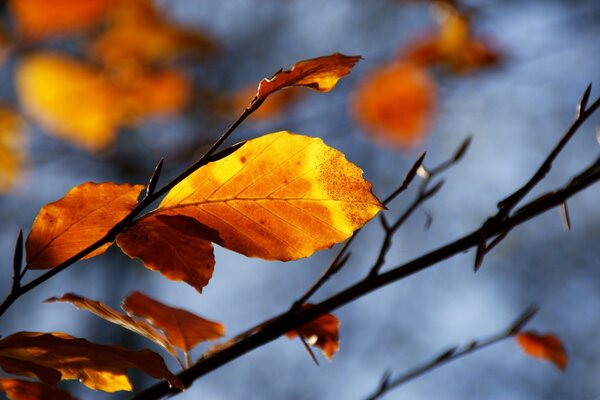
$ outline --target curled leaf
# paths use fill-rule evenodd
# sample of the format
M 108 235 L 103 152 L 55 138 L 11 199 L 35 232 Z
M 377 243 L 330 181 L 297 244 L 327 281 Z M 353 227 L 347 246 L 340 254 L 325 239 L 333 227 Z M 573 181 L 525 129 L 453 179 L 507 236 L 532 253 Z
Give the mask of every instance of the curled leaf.
M 62 199 L 46 205 L 41 209 L 34 222 L 30 233 L 26 241 L 26 261 L 29 269 L 50 269 L 67 260 L 103 237 L 136 206 L 138 196 L 142 189 L 143 185 L 116 184 L 108 182 L 99 184 L 88 182 L 72 188 Z M 111 245 L 107 243 L 86 256 L 88 258 L 101 254 Z
M 55 387 L 42 383 L 18 379 L 4 379 L 0 378 L 0 391 L 4 392 L 9 400 L 75 400 L 70 394 Z
M 277 72 L 271 79 L 264 78 L 260 83 L 256 95 L 258 99 L 265 99 L 271 94 L 279 90 L 294 86 L 303 86 L 321 92 L 327 92 L 334 88 L 338 81 L 343 77 L 349 73 L 356 63 L 360 60 L 361 56 L 347 56 L 339 53 L 335 53 L 330 55 L 302 61 L 298 62 L 289 70 Z
M 170 342 L 175 346 L 187 352 L 196 346 L 199 342 L 218 339 L 224 335 L 225 329 L 223 325 L 219 323 L 207 320 L 188 311 L 163 304 L 137 291 L 129 295 L 123 302 L 123 308 L 129 313 L 138 317 L 144 318 L 157 328 L 162 330 Z
M 61 374 L 61 379 L 76 379 L 91 389 L 109 392 L 124 390 L 131 391 L 132 386 L 126 374 L 127 369 L 136 368 L 155 378 L 168 380 L 171 385 L 180 388 L 184 387 L 177 377 L 170 373 L 161 357 L 150 350 L 132 351 L 116 346 L 95 344 L 84 339 L 79 339 L 63 333 L 18 332 L 0 340 L 0 364 L 3 357 L 35 364 L 44 367 L 56 370 Z M 19 371 L 12 369 L 12 373 L 23 375 L 29 375 L 30 371 L 26 369 Z
M 331 314 L 324 314 L 295 330 L 285 333 L 288 338 L 292 339 L 300 335 L 305 339 L 307 343 L 320 349 L 330 361 L 334 354 L 338 351 L 339 345 L 339 321 L 335 315 Z M 306 307 L 310 307 L 310 303 L 304 306 Z
M 524 352 L 533 357 L 544 359 L 554 364 L 563 371 L 565 370 L 568 362 L 568 356 L 560 338 L 556 335 L 552 334 L 541 334 L 531 331 L 525 331 L 517 334 L 516 337 L 517 342 Z

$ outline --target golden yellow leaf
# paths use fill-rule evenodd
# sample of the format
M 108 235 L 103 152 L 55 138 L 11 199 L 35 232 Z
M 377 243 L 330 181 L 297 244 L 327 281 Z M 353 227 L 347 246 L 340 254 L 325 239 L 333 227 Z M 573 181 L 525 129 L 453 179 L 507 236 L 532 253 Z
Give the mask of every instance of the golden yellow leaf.
M 207 320 L 188 311 L 163 304 L 137 291 L 131 294 L 124 300 L 123 307 L 128 313 L 145 319 L 157 328 L 162 330 L 173 345 L 187 352 L 193 348 L 201 341 L 215 340 L 223 336 L 225 332 L 224 326 L 219 323 Z
M 68 292 L 59 298 L 53 297 L 44 301 L 48 303 L 55 302 L 66 302 L 70 303 L 79 309 L 83 309 L 93 313 L 107 321 L 125 328 L 147 338 L 160 346 L 176 358 L 177 356 L 177 350 L 153 327 L 144 321 L 135 319 L 130 316 L 120 312 L 100 302 L 76 295 Z
M 339 320 L 334 314 L 323 314 L 310 322 L 301 326 L 301 327 L 285 334 L 288 338 L 292 339 L 300 335 L 306 340 L 308 344 L 312 345 L 321 349 L 327 358 L 331 360 L 333 356 L 339 349 Z M 310 307 L 312 304 L 307 304 L 303 307 Z
M 324 144 L 321 139 L 283 132 L 277 132 L 248 141 L 238 150 L 225 158 L 202 167 L 172 189 L 151 216 L 186 216 L 197 220 L 210 237 L 203 237 L 227 248 L 249 256 L 272 260 L 291 260 L 309 256 L 315 251 L 327 248 L 345 239 L 377 214 L 383 207 L 371 191 L 371 184 L 362 178 L 362 170 L 347 161 L 342 153 Z
M 124 390 L 132 390 L 131 384 L 126 374 L 127 369 L 136 368 L 158 379 L 167 379 L 172 386 L 182 388 L 182 384 L 177 377 L 170 373 L 159 355 L 149 350 L 131 351 L 118 346 L 104 345 L 97 344 L 62 333 L 19 332 L 0 340 L 0 357 L 4 357 L 28 362 L 59 371 L 63 380 L 76 379 L 91 389 L 109 392 Z M 12 373 L 28 375 L 29 371 L 13 371 Z
M 188 283 L 201 293 L 203 287 L 207 285 L 212 275 L 214 268 L 213 244 L 206 239 L 210 237 L 210 231 L 193 218 L 182 216 L 157 215 L 142 218 L 117 237 L 117 243 L 124 253 L 133 258 L 140 258 L 147 268 L 159 272 L 169 279 Z
M 46 384 L 19 379 L 4 379 L 0 378 L 0 391 L 4 391 L 9 400 L 74 400 L 74 398 L 68 393 L 52 386 Z
M 272 78 L 262 80 L 259 85 L 256 95 L 259 99 L 265 99 L 271 94 L 279 90 L 294 86 L 303 86 L 321 92 L 327 92 L 334 88 L 338 81 L 343 77 L 348 74 L 361 57 L 359 56 L 347 56 L 339 53 L 335 53 L 330 55 L 302 61 L 298 62 L 289 70 L 277 72 Z
M 351 113 L 375 141 L 398 148 L 413 147 L 420 144 L 431 123 L 433 110 L 436 100 L 436 85 L 425 69 L 412 63 L 401 62 L 384 65 L 374 70 L 366 76 L 353 94 L 352 108 Z
M 544 359 L 551 362 L 563 371 L 565 370 L 568 362 L 568 356 L 560 338 L 556 335 L 552 334 L 546 334 L 544 335 L 531 331 L 521 332 L 516 335 L 517 342 L 524 352 L 533 357 Z
M 102 18 L 112 0 L 10 0 L 10 10 L 16 21 L 19 32 L 25 37 L 31 39 L 42 39 L 55 34 L 76 31 L 90 26 L 99 22 Z
M 55 53 L 39 53 L 28 56 L 19 62 L 16 71 L 16 91 L 25 113 L 33 120 L 38 123 L 49 133 L 91 151 L 98 151 L 108 146 L 114 141 L 121 116 L 121 110 L 119 106 L 119 95 L 108 78 L 99 70 L 66 56 Z
M 26 243 L 26 253 L 27 265 L 29 269 L 50 269 L 69 259 L 107 234 L 111 228 L 127 215 L 136 205 L 138 197 L 143 185 L 118 185 L 110 182 L 97 184 L 89 182 L 72 188 L 62 199 L 46 205 L 41 209 L 34 222 Z M 106 244 L 84 257 L 89 258 L 102 253 L 111 245 Z
M 27 142 L 25 124 L 20 115 L 14 110 L 8 107 L 0 106 L 0 193 L 9 191 L 15 187 L 22 179 L 24 165 L 26 161 L 25 146 Z

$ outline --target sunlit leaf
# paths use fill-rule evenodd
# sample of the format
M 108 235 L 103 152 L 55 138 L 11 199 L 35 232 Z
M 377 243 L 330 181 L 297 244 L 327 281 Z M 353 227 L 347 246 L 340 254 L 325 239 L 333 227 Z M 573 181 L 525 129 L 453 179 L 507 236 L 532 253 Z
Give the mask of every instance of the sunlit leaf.
M 265 99 L 271 94 L 279 90 L 294 86 L 301 86 L 322 92 L 327 92 L 334 88 L 338 81 L 343 77 L 348 74 L 361 57 L 359 56 L 348 56 L 338 53 L 334 54 L 298 62 L 289 70 L 277 72 L 271 79 L 264 79 L 260 82 L 256 96 L 260 99 Z
M 25 146 L 27 141 L 25 123 L 16 111 L 8 107 L 0 106 L 0 193 L 7 192 L 14 188 L 23 179 L 23 169 L 26 161 Z
M 46 300 L 45 302 L 68 302 L 80 309 L 86 310 L 93 313 L 107 321 L 125 328 L 145 337 L 162 347 L 172 355 L 177 358 L 176 349 L 166 340 L 164 336 L 160 333 L 152 326 L 144 321 L 135 319 L 130 316 L 120 312 L 100 302 L 69 293 L 58 298 L 54 297 Z
M 68 393 L 52 386 L 42 383 L 18 379 L 4 379 L 0 378 L 0 391 L 4 392 L 9 400 L 74 400 L 74 398 Z
M 62 199 L 46 205 L 41 209 L 34 222 L 26 243 L 26 257 L 29 269 L 47 269 L 52 268 L 72 257 L 107 234 L 112 227 L 122 219 L 135 207 L 142 185 L 120 185 L 108 182 L 99 184 L 88 182 L 72 188 Z M 85 257 L 89 258 L 103 253 L 111 244 L 105 244 Z
M 95 24 L 101 20 L 112 0 L 9 0 L 10 10 L 16 21 L 18 30 L 24 37 L 32 39 L 42 39 L 56 34 L 77 31 Z
M 15 87 L 21 104 L 25 113 L 48 133 L 81 147 L 91 151 L 98 151 L 112 144 L 116 136 L 116 131 L 121 119 L 121 112 L 118 93 L 109 79 L 99 70 L 73 59 L 57 53 L 35 53 L 21 60 L 16 69 Z
M 327 358 L 331 360 L 334 354 L 338 351 L 339 345 L 339 321 L 335 315 L 331 314 L 324 314 L 295 330 L 286 333 L 286 336 L 291 339 L 295 338 L 299 334 L 305 339 L 307 343 L 321 349 Z M 310 307 L 310 304 L 305 305 Z
M 123 307 L 130 314 L 146 319 L 155 327 L 162 330 L 173 345 L 187 352 L 196 346 L 199 342 L 218 339 L 224 335 L 225 329 L 223 325 L 219 323 L 207 320 L 188 311 L 163 304 L 137 291 L 131 294 L 124 300 Z
M 195 219 L 184 216 L 157 215 L 143 218 L 117 237 L 117 243 L 124 253 L 133 258 L 140 258 L 148 269 L 158 271 L 170 280 L 184 281 L 201 292 L 203 287 L 207 285 L 212 275 L 214 267 L 213 244 L 206 239 L 210 236 L 210 228 L 205 227 Z
M 568 356 L 560 338 L 556 335 L 552 334 L 541 334 L 531 331 L 521 332 L 516 335 L 517 342 L 524 352 L 533 357 L 544 359 L 554 364 L 563 371 L 565 370 L 568 362 Z
M 378 68 L 369 73 L 353 93 L 353 101 L 351 113 L 375 141 L 398 148 L 413 147 L 421 143 L 433 119 L 432 115 L 436 100 L 436 85 L 426 70 L 412 63 L 392 63 Z
M 172 386 L 182 387 L 181 383 L 174 375 L 169 372 L 160 356 L 150 350 L 130 351 L 118 346 L 102 345 L 93 343 L 62 333 L 51 333 L 19 332 L 0 340 L 0 363 L 3 357 L 29 362 L 59 371 L 64 379 L 75 379 L 92 389 L 110 392 L 122 390 L 132 390 L 131 384 L 126 374 L 127 369 L 136 368 L 158 379 L 167 379 Z M 12 372 L 28 376 L 29 370 L 19 371 Z
M 291 260 L 309 256 L 314 252 L 329 247 L 345 239 L 377 214 L 383 207 L 371 192 L 371 184 L 362 178 L 362 170 L 347 161 L 342 153 L 326 145 L 319 139 L 279 131 L 251 140 L 231 155 L 202 167 L 172 189 L 150 216 L 186 216 L 194 219 L 200 223 L 198 231 L 206 239 L 248 256 L 272 260 Z

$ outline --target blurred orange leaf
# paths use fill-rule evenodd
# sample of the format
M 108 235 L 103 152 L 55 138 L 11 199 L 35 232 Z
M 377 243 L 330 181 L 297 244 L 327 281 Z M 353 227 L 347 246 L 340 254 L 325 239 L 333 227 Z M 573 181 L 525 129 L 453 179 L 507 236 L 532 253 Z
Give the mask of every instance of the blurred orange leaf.
M 112 83 L 100 70 L 58 53 L 38 53 L 26 57 L 20 61 L 16 70 L 15 87 L 20 101 L 26 114 L 45 129 L 48 133 L 91 151 L 98 151 L 108 146 L 115 140 L 117 128 L 120 122 L 119 96 Z
M 175 346 L 187 352 L 196 346 L 199 342 L 218 339 L 224 335 L 225 329 L 222 324 L 205 319 L 185 310 L 169 306 L 159 302 L 147 296 L 140 292 L 136 291 L 131 294 L 124 300 L 123 307 L 128 313 L 145 319 L 157 328 L 162 330 L 170 342 Z
M 289 70 L 277 72 L 271 79 L 264 78 L 260 83 L 256 95 L 260 99 L 265 99 L 271 94 L 279 90 L 294 86 L 301 86 L 322 92 L 327 92 L 334 88 L 338 81 L 349 73 L 356 63 L 360 60 L 361 56 L 348 56 L 338 53 L 334 54 L 298 62 Z
M 68 393 L 49 385 L 41 383 L 19 379 L 4 379 L 0 378 L 0 391 L 4 391 L 9 400 L 74 400 L 74 398 Z
M 279 131 L 248 141 L 237 151 L 218 161 L 210 163 L 196 171 L 172 189 L 163 200 L 157 209 L 148 216 L 187 216 L 199 222 L 198 233 L 200 237 L 246 255 L 265 259 L 286 261 L 310 256 L 313 252 L 329 247 L 345 239 L 377 214 L 383 207 L 371 191 L 371 184 L 362 178 L 362 170 L 347 161 L 342 153 L 326 145 L 319 139 Z
M 17 22 L 17 26 L 21 34 L 29 39 L 43 39 L 55 34 L 64 33 L 80 30 L 100 22 L 112 0 L 10 0 L 10 10 Z
M 544 359 L 551 362 L 563 371 L 565 370 L 568 362 L 568 356 L 560 338 L 556 335 L 552 334 L 546 334 L 544 335 L 531 331 L 521 332 L 516 335 L 517 342 L 524 352 L 533 357 Z
M 20 115 L 14 110 L 4 106 L 0 106 L 0 193 L 9 191 L 15 187 L 22 179 L 24 165 L 26 161 L 25 146 L 27 142 L 25 124 Z
M 436 84 L 426 70 L 412 63 L 401 62 L 384 65 L 372 71 L 354 91 L 352 105 L 352 114 L 368 133 L 372 135 L 375 141 L 398 148 L 413 147 L 420 144 L 430 125 L 436 100 Z
M 295 330 L 286 333 L 286 336 L 291 339 L 295 338 L 299 334 L 306 340 L 308 344 L 315 346 L 322 350 L 326 357 L 331 360 L 334 354 L 338 351 L 339 345 L 339 320 L 334 314 L 324 314 Z M 306 304 L 305 307 L 310 307 L 310 304 Z
M 59 371 L 63 379 L 76 379 L 91 389 L 112 392 L 122 390 L 132 390 L 131 384 L 126 374 L 127 369 L 136 368 L 158 379 L 167 379 L 172 386 L 182 388 L 181 382 L 167 368 L 159 355 L 149 350 L 130 351 L 118 346 L 103 345 L 91 343 L 84 339 L 79 339 L 63 333 L 53 333 L 19 332 L 0 340 L 0 367 L 4 357 L 28 362 Z M 12 373 L 28 375 L 29 370 L 16 371 L 13 368 Z
M 89 182 L 79 185 L 72 189 L 61 199 L 46 205 L 41 209 L 34 222 L 26 243 L 26 256 L 28 269 L 50 269 L 69 259 L 107 234 L 111 228 L 127 215 L 136 205 L 138 196 L 144 186 L 127 184 L 119 185 L 110 182 L 97 184 Z M 85 257 L 90 258 L 104 252 L 111 244 L 105 244 Z
M 163 348 L 177 359 L 177 351 L 155 328 L 146 322 L 134 319 L 130 316 L 122 313 L 100 302 L 79 296 L 68 292 L 59 298 L 55 297 L 44 300 L 48 303 L 55 302 L 67 302 L 80 309 L 86 310 L 93 313 L 103 319 L 117 325 L 123 327 L 149 339 Z
M 265 120 L 279 117 L 291 106 L 301 99 L 303 92 L 289 88 L 289 90 L 283 90 L 275 92 L 269 97 L 269 101 L 264 103 L 252 114 L 251 118 L 255 120 Z M 248 106 L 250 102 L 256 94 L 256 89 L 254 85 L 244 87 L 236 92 L 233 96 L 230 108 L 232 112 L 236 115 L 242 110 Z

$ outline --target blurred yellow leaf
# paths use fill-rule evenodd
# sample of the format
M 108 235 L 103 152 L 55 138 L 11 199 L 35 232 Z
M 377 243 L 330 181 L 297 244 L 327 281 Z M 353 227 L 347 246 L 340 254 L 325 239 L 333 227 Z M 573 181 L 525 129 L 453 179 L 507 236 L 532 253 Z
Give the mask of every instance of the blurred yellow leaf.
M 278 91 L 272 94 L 267 101 L 262 104 L 251 116 L 251 120 L 266 120 L 279 117 L 291 106 L 302 98 L 303 92 L 295 88 L 289 88 L 285 90 Z M 231 114 L 238 115 L 240 111 L 247 107 L 256 94 L 256 88 L 253 84 L 242 88 L 233 94 L 230 106 Z
M 4 106 L 0 106 L 0 193 L 7 192 L 14 188 L 21 180 L 23 176 L 23 168 L 26 161 L 25 146 L 27 142 L 25 124 L 21 117 L 12 109 Z
M 436 99 L 436 84 L 427 71 L 421 67 L 411 63 L 398 62 L 381 66 L 367 75 L 353 93 L 353 97 L 351 113 L 375 141 L 398 148 L 413 147 L 419 145 L 430 126 Z
M 88 27 L 99 22 L 102 18 L 112 0 L 10 0 L 10 9 L 17 23 L 17 27 L 20 33 L 25 37 L 29 39 L 42 39 L 52 35 L 80 30 Z

